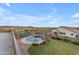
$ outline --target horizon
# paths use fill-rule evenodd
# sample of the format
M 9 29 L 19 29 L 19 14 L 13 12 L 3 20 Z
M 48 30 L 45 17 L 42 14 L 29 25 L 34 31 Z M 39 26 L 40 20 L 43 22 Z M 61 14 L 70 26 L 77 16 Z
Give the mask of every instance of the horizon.
M 17 26 L 0 26 L 1 27 L 37 27 L 41 28 L 39 27 L 44 28 L 58 28 L 56 27 L 52 27 L 48 26 L 50 27 L 43 26 L 45 27 L 39 26 L 19 26 L 15 25 Z M 73 28 L 79 28 L 79 27 L 71 27 Z M 71 26 L 63 26 L 64 27 L 69 27 Z M 62 26 L 58 26 L 58 27 L 62 27 Z
M 26 26 L 41 27 L 58 27 L 62 26 L 73 27 L 79 27 L 79 7 L 78 9 L 79 3 L 0 3 L 0 26 Z

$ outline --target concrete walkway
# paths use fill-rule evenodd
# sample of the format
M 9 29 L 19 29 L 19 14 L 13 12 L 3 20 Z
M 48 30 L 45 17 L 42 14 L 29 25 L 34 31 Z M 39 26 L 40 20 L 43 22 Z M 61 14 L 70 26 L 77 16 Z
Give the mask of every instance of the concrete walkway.
M 12 34 L 9 32 L 0 32 L 0 55 L 13 55 L 14 53 L 13 41 Z
M 22 55 L 29 55 L 28 50 L 31 45 L 32 44 L 25 44 L 20 41 L 22 40 L 17 40 L 18 43 L 22 53 Z

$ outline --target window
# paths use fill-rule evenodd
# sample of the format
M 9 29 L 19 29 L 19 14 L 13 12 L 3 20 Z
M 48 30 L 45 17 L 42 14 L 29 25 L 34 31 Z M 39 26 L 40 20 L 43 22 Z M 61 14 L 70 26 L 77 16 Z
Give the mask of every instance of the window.
M 71 33 L 72 36 L 75 34 Z
M 78 35 L 75 36 L 78 37 Z
M 65 35 L 65 33 L 63 32 L 59 32 L 59 34 Z
M 53 32 L 56 34 L 57 36 L 57 32 Z

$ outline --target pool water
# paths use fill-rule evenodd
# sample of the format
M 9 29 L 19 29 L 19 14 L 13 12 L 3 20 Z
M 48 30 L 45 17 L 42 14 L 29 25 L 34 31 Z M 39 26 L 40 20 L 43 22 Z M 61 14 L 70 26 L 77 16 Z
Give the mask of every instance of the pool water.
M 33 42 L 38 42 L 38 41 L 42 40 L 42 38 L 38 38 L 32 37 L 27 39 L 26 40 L 26 41 Z
M 41 36 L 28 36 L 30 37 L 26 37 L 22 39 L 22 42 L 27 43 L 40 43 L 44 41 L 44 38 Z

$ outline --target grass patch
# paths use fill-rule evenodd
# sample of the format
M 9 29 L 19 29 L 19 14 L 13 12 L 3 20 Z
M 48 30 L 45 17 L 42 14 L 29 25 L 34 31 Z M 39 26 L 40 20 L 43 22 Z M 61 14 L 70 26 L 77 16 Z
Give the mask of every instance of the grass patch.
M 79 46 L 73 44 L 69 42 L 65 42 L 57 40 L 50 40 L 52 41 L 48 41 L 47 44 L 38 46 L 31 46 L 28 50 L 30 54 L 35 55 L 78 55 L 79 53 Z

